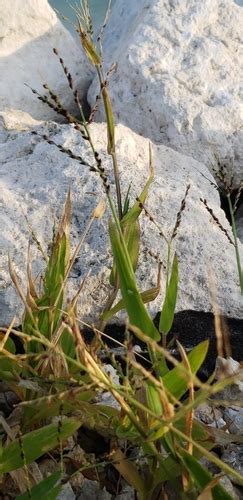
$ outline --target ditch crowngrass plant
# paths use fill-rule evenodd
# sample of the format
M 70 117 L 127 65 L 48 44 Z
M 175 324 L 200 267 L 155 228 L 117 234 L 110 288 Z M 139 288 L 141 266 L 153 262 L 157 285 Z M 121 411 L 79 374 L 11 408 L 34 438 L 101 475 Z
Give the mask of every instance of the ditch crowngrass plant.
M 178 213 L 171 238 L 166 240 L 168 251 L 166 271 L 166 289 L 158 330 L 155 326 L 144 304 L 158 296 L 159 287 L 140 293 L 135 274 L 137 268 L 140 243 L 139 218 L 142 212 L 147 216 L 145 204 L 154 173 L 151 147 L 149 154 L 150 174 L 147 182 L 134 205 L 130 208 L 129 191 L 123 199 L 116 153 L 115 128 L 107 81 L 103 71 L 101 47 L 102 29 L 96 46 L 87 0 L 77 11 L 79 32 L 83 48 L 97 72 L 100 84 L 100 96 L 97 101 L 103 100 L 107 126 L 107 152 L 112 159 L 116 193 L 116 203 L 112 198 L 106 174 L 99 154 L 93 142 L 89 126 L 90 119 L 86 120 L 80 99 L 70 74 L 56 50 L 53 51 L 59 58 L 80 113 L 80 120 L 65 110 L 56 94 L 45 84 L 48 97 L 38 95 L 40 99 L 67 119 L 90 145 L 94 158 L 94 165 L 88 165 L 85 160 L 58 144 L 58 149 L 100 176 L 111 213 L 109 233 L 114 260 L 110 278 L 112 289 L 96 332 L 96 344 L 87 345 L 82 334 L 82 321 L 77 318 L 76 306 L 83 284 L 73 299 L 66 303 L 65 296 L 66 282 L 75 259 L 92 224 L 103 215 L 104 206 L 101 202 L 91 216 L 80 242 L 71 257 L 70 248 L 71 197 L 68 193 L 62 217 L 51 246 L 50 256 L 46 258 L 46 267 L 42 286 L 39 292 L 32 275 L 29 255 L 27 273 L 27 295 L 23 291 L 10 259 L 10 272 L 17 290 L 25 306 L 25 312 L 20 332 L 15 329 L 13 320 L 9 328 L 1 329 L 0 357 L 1 361 L 1 377 L 18 396 L 20 413 L 17 434 L 3 418 L 2 424 L 5 437 L 0 452 L 0 475 L 5 475 L 24 470 L 24 488 L 18 498 L 56 498 L 61 487 L 60 480 L 68 481 L 67 465 L 69 460 L 64 451 L 65 440 L 72 435 L 78 444 L 76 432 L 81 426 L 98 430 L 109 439 L 109 450 L 101 462 L 94 461 L 88 452 L 72 473 L 95 469 L 95 478 L 100 478 L 102 469 L 108 464 L 112 465 L 136 492 L 139 499 L 153 500 L 166 497 L 166 483 L 170 483 L 182 498 L 195 498 L 206 493 L 213 499 L 231 498 L 219 483 L 220 476 L 215 478 L 200 464 L 200 458 L 204 456 L 221 469 L 223 474 L 231 474 L 242 482 L 241 476 L 210 451 L 215 444 L 217 434 L 194 419 L 194 411 L 196 407 L 234 381 L 234 377 L 223 379 L 211 385 L 211 380 L 203 384 L 196 375 L 206 356 L 208 348 L 207 340 L 198 345 L 188 355 L 178 342 L 181 362 L 173 358 L 165 346 L 165 339 L 172 326 L 178 289 L 178 262 L 176 253 L 171 261 L 172 243 L 177 234 L 189 189 L 188 185 Z M 97 343 L 106 350 L 103 331 L 107 320 L 122 308 L 126 310 L 128 317 L 127 331 L 128 341 L 123 344 L 125 370 L 111 354 L 111 361 L 121 379 L 117 384 L 105 370 L 97 348 Z M 36 485 L 33 484 L 29 466 L 47 452 L 59 449 L 60 458 L 56 472 Z M 130 348 L 129 331 L 147 346 L 150 369 L 146 368 Z M 110 393 L 118 403 L 116 408 L 97 403 L 96 395 L 102 391 Z M 16 354 L 12 334 L 22 341 L 23 354 Z M 136 459 L 131 459 L 125 450 L 132 448 L 137 452 Z M 119 290 L 122 299 L 112 308 Z M 46 136 L 42 136 L 48 143 L 55 144 Z
M 215 182 L 209 181 L 217 191 L 219 191 L 223 197 L 227 199 L 228 206 L 232 231 L 233 239 L 226 229 L 223 227 L 218 218 L 214 213 L 211 207 L 209 207 L 206 199 L 200 199 L 214 221 L 220 229 L 225 235 L 230 243 L 234 246 L 235 250 L 236 261 L 239 280 L 239 284 L 241 293 L 243 296 L 243 272 L 240 255 L 238 241 L 236 223 L 235 219 L 235 215 L 238 205 L 242 191 L 243 185 L 243 181 L 241 180 L 237 189 L 234 201 L 233 203 L 232 199 L 232 195 L 235 190 L 234 187 L 234 176 L 229 177 L 226 166 L 218 157 L 215 157 L 217 166 L 213 166 L 213 171 L 215 176 L 219 182 L 219 186 Z
M 243 296 L 243 272 L 239 250 L 238 242 L 236 225 L 235 220 L 235 215 L 242 190 L 243 185 L 243 181 L 241 181 L 237 190 L 237 195 L 236 193 L 234 204 L 232 201 L 233 186 L 234 176 L 229 181 L 224 164 L 218 160 L 218 169 L 214 171 L 216 176 L 222 185 L 223 187 L 224 193 L 223 193 L 227 200 L 230 216 L 233 238 L 234 243 L 237 266 L 240 286 L 241 293 Z

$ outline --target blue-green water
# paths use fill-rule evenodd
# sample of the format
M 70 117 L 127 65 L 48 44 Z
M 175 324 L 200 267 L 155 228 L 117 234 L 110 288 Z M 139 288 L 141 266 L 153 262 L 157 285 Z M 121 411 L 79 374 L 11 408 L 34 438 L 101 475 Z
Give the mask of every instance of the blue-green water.
M 75 7 L 75 5 L 80 5 L 80 0 L 48 0 L 50 4 L 54 9 L 60 13 L 60 16 L 63 15 L 69 18 L 73 22 L 75 22 L 75 13 L 71 7 L 71 5 Z M 108 0 L 90 0 L 89 2 L 92 16 L 95 28 L 98 28 L 101 23 L 103 19 L 107 8 Z M 70 31 L 74 32 L 74 27 L 70 23 L 63 21 L 65 25 Z M 111 1 L 114 5 L 115 0 Z

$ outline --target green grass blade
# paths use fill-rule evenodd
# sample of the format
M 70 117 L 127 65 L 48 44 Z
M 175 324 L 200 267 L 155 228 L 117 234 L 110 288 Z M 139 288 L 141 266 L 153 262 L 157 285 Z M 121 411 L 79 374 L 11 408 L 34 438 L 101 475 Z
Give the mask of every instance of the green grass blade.
M 76 347 L 74 337 L 71 332 L 67 329 L 64 329 L 62 332 L 59 342 L 61 346 L 62 350 L 63 353 L 68 356 L 75 360 L 76 356 Z
M 127 193 L 126 192 L 123 208 L 123 212 L 124 216 L 128 213 L 130 202 L 130 198 L 129 198 L 131 187 L 131 183 L 128 188 Z
M 154 488 L 164 483 L 164 482 L 169 480 L 176 484 L 176 480 L 180 475 L 182 471 L 182 465 L 171 456 L 167 456 L 169 457 L 165 459 L 160 462 L 159 466 L 156 470 L 154 474 L 153 481 L 153 486 Z M 178 486 L 180 486 L 180 484 L 178 480 Z
M 127 248 L 132 264 L 134 271 L 136 270 L 138 262 L 140 246 L 140 227 L 139 222 L 137 219 L 134 223 L 128 224 L 123 228 L 123 232 L 124 238 Z M 115 264 L 113 265 L 110 277 L 110 282 L 113 287 L 116 280 L 116 272 L 117 272 Z
M 63 421 L 60 429 L 57 424 L 51 424 L 40 429 L 31 432 L 22 436 L 20 444 L 18 439 L 12 442 L 5 448 L 3 450 L 0 460 L 0 474 L 7 473 L 22 467 L 24 466 L 22 455 L 24 453 L 25 464 L 29 464 L 41 456 L 59 445 L 60 440 L 64 440 L 75 432 L 81 424 L 77 419 L 71 419 L 71 418 Z
M 60 400 L 56 399 L 48 400 L 48 396 L 41 401 L 41 403 L 35 401 L 27 406 L 23 407 L 23 432 L 32 426 L 37 423 L 56 416 L 60 415 Z M 70 390 L 70 395 L 68 391 L 63 395 L 62 400 L 63 413 L 67 415 L 73 412 L 79 408 L 83 411 L 82 403 L 88 402 L 94 398 L 96 394 L 94 390 L 83 390 L 80 394 L 76 394 L 74 398 Z
M 134 223 L 126 226 L 124 232 L 124 237 L 129 255 L 131 260 L 134 271 L 136 270 L 138 262 L 140 246 L 140 225 L 138 220 L 137 219 Z
M 172 267 L 171 275 L 164 302 L 160 317 L 159 328 L 160 332 L 167 336 L 172 326 L 176 304 L 177 299 L 178 283 L 178 259 L 176 254 L 175 254 Z
M 131 324 L 136 326 L 142 330 L 148 336 L 155 340 L 160 340 L 160 335 L 148 313 L 144 305 L 140 294 L 137 287 L 136 280 L 132 265 L 124 239 L 121 233 L 120 235 L 114 222 L 110 222 L 109 227 L 109 231 L 113 253 L 119 276 L 120 285 L 123 301 L 124 299 L 125 308 L 128 314 L 129 318 Z
M 144 188 L 140 194 L 138 199 L 131 208 L 132 209 L 128 210 L 128 195 L 130 190 L 130 186 L 127 194 L 125 202 L 125 208 L 126 212 L 121 221 L 121 228 L 124 235 L 125 240 L 133 265 L 133 269 L 135 270 L 137 266 L 140 244 L 140 230 L 138 220 L 142 210 L 142 206 L 146 200 L 148 194 L 149 188 L 154 178 L 154 171 L 152 159 L 151 145 L 149 151 L 150 170 L 150 174 Z M 115 262 L 111 272 L 110 283 L 113 287 L 115 283 L 116 269 Z
M 179 365 L 163 376 L 163 382 L 166 389 L 178 399 L 180 399 L 186 391 L 188 387 L 188 383 L 183 375 L 183 371 L 181 370 Z M 204 361 L 208 350 L 209 342 L 210 341 L 206 340 L 196 346 L 188 355 L 188 360 L 190 364 L 192 374 L 195 374 L 201 366 Z M 182 362 L 180 366 L 184 366 Z
M 107 150 L 108 154 L 113 154 L 115 150 L 115 130 L 114 117 L 113 113 L 109 94 L 106 87 L 103 87 L 102 92 L 102 94 L 104 105 L 106 115 L 107 129 Z
M 191 477 L 192 477 L 201 493 L 209 486 L 213 479 L 213 477 L 197 460 L 197 459 L 184 450 L 181 449 L 179 453 L 185 466 Z M 211 488 L 210 491 L 214 500 L 232 500 L 232 498 L 219 483 Z
M 52 244 L 51 253 L 45 273 L 43 291 L 39 298 L 35 297 L 35 301 L 29 305 L 30 310 L 26 310 L 23 325 L 23 329 L 27 334 L 32 335 L 33 329 L 38 328 L 41 334 L 50 340 L 60 320 L 63 301 L 63 284 L 70 257 L 70 234 L 71 212 L 71 200 L 69 191 L 67 196 L 61 220 Z M 34 341 L 29 343 L 28 348 L 28 352 L 32 351 L 37 352 L 41 350 L 41 346 Z
M 31 500 L 40 500 L 41 498 L 45 498 L 45 500 L 55 500 L 61 489 L 63 485 L 57 485 L 56 487 L 57 482 L 61 479 L 61 472 L 57 471 L 47 477 L 38 484 L 33 487 L 28 493 L 28 491 L 18 496 L 17 495 L 17 500 L 29 500 L 31 497 Z
M 149 151 L 150 170 L 150 174 L 144 188 L 140 194 L 137 201 L 135 203 L 123 218 L 121 222 L 122 229 L 123 228 L 128 224 L 130 225 L 136 221 L 141 213 L 142 209 L 141 203 L 143 205 L 145 202 L 148 195 L 149 188 L 154 178 L 154 169 L 152 159 L 151 145 Z
M 156 415 L 162 415 L 163 411 L 163 409 L 158 389 L 154 384 L 150 382 L 146 382 L 145 384 L 146 394 L 147 404 L 149 409 Z
M 160 291 L 160 287 L 159 286 L 151 288 L 145 291 L 140 294 L 142 301 L 144 304 L 149 303 L 156 299 Z M 101 315 L 102 320 L 106 321 L 110 320 L 113 316 L 123 309 L 125 309 L 125 303 L 123 299 L 121 299 L 113 308 L 106 312 Z

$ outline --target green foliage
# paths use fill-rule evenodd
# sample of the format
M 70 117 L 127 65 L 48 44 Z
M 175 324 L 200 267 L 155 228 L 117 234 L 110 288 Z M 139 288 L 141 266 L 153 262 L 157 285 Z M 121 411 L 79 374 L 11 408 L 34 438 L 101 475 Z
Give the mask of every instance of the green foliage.
M 141 214 L 143 205 L 147 198 L 150 186 L 153 180 L 154 176 L 154 170 L 152 160 L 152 156 L 151 147 L 150 145 L 149 152 L 149 160 L 150 174 L 144 188 L 140 194 L 138 199 L 130 209 L 129 208 L 128 194 L 126 195 L 124 203 L 124 215 L 120 222 L 122 231 L 126 245 L 132 264 L 133 269 L 135 272 L 138 264 L 139 251 L 140 247 L 140 232 L 139 217 Z M 116 273 L 116 266 L 113 264 L 110 280 L 111 285 L 115 285 L 117 276 Z
M 33 500 L 40 500 L 40 498 L 45 498 L 45 500 L 55 500 L 60 492 L 62 486 L 57 484 L 61 477 L 61 472 L 57 471 L 44 479 L 30 490 L 23 494 L 17 496 L 17 500 L 29 500 L 30 497 Z
M 66 202 L 62 218 L 52 244 L 51 253 L 48 261 L 44 278 L 43 288 L 43 292 L 38 296 L 35 290 L 31 276 L 29 276 L 29 287 L 28 295 L 26 300 L 29 307 L 26 311 L 23 322 L 23 331 L 31 335 L 36 330 L 50 341 L 57 332 L 57 328 L 59 325 L 63 303 L 63 286 L 70 258 L 69 254 L 70 250 L 69 234 L 71 214 L 71 201 L 69 192 Z M 33 349 L 39 351 L 41 348 L 40 344 L 34 344 L 30 343 L 28 351 L 33 353 Z
M 10 443 L 8 446 L 3 448 L 0 460 L 0 473 L 3 474 L 17 469 L 29 464 L 41 456 L 59 445 L 60 440 L 64 440 L 75 432 L 80 425 L 78 419 L 65 419 L 60 427 L 56 424 L 51 424 L 40 429 L 31 432 L 24 435 Z
M 175 254 L 173 262 L 171 275 L 169 283 L 167 288 L 163 306 L 160 317 L 159 328 L 160 332 L 164 335 L 167 335 L 171 329 L 173 321 L 177 298 L 178 284 L 178 260 Z
M 160 287 L 159 285 L 140 293 L 140 295 L 141 299 L 144 304 L 149 303 L 156 299 L 160 291 Z M 102 314 L 101 316 L 103 320 L 108 321 L 115 315 L 120 311 L 125 308 L 125 301 L 122 299 L 117 302 L 117 304 L 108 311 L 103 313 Z
M 208 494 L 211 493 L 213 500 L 231 500 L 232 497 L 229 495 L 221 485 L 217 484 L 214 486 L 213 476 L 191 455 L 184 450 L 180 450 L 180 454 L 183 462 L 187 468 L 188 472 L 195 482 L 199 489 L 203 492 L 207 489 Z
M 228 203 L 231 220 L 232 229 L 234 241 L 236 260 L 238 273 L 240 286 L 241 293 L 243 296 L 243 269 L 242 267 L 240 255 L 238 243 L 237 231 L 235 219 L 235 212 L 233 207 L 232 204 L 230 192 L 228 193 L 227 194 L 227 201 Z
M 26 307 L 21 332 L 17 332 L 12 325 L 0 335 L 0 377 L 9 383 L 20 399 L 20 435 L 2 443 L 0 451 L 0 475 L 24 468 L 25 473 L 29 464 L 51 451 L 60 451 L 60 472 L 56 472 L 17 498 L 56 498 L 64 471 L 62 443 L 69 436 L 73 436 L 81 425 L 100 433 L 110 444 L 110 451 L 105 458 L 136 491 L 139 500 L 155 500 L 167 481 L 176 487 L 182 498 L 195 498 L 207 489 L 214 499 L 229 498 L 225 491 L 199 463 L 199 459 L 204 455 L 228 474 L 231 469 L 210 452 L 214 445 L 214 440 L 205 427 L 193 418 L 193 411 L 199 401 L 206 401 L 210 394 L 210 386 L 199 382 L 196 376 L 205 359 L 208 349 L 208 340 L 199 344 L 187 355 L 179 344 L 181 362 L 176 361 L 165 348 L 165 338 L 172 328 L 178 292 L 178 261 L 176 252 L 171 266 L 172 245 L 179 226 L 189 186 L 181 205 L 171 239 L 166 241 L 168 254 L 166 273 L 166 288 L 158 330 L 144 305 L 156 298 L 160 291 L 160 261 L 157 285 L 149 290 L 140 292 L 135 274 L 139 263 L 140 239 L 140 219 L 154 176 L 151 145 L 149 149 L 150 176 L 136 201 L 130 209 L 130 187 L 123 199 L 116 152 L 115 123 L 107 83 L 109 75 L 104 76 L 101 53 L 94 42 L 88 4 L 85 0 L 81 17 L 77 15 L 81 44 L 89 60 L 97 71 L 107 124 L 107 152 L 111 157 L 117 200 L 113 200 L 101 159 L 97 151 L 77 93 L 73 94 L 82 118 L 76 121 L 77 129 L 89 144 L 94 157 L 94 171 L 100 176 L 111 212 L 108 229 L 113 256 L 113 264 L 110 277 L 112 293 L 102 314 L 100 336 L 105 323 L 121 310 L 125 309 L 129 322 L 126 328 L 143 341 L 147 348 L 149 369 L 145 367 L 129 348 L 129 343 L 124 345 L 126 369 L 122 369 L 111 355 L 111 361 L 121 377 L 117 384 L 106 372 L 96 349 L 84 342 L 76 307 L 82 285 L 73 299 L 67 303 L 65 293 L 68 276 L 83 241 L 93 221 L 104 214 L 100 207 L 92 214 L 80 243 L 71 258 L 70 244 L 71 198 L 68 194 L 60 223 L 53 239 L 41 286 L 37 290 L 36 281 L 32 277 L 30 260 L 28 264 L 27 296 L 23 292 L 11 261 L 10 272 L 17 290 Z M 99 404 L 94 400 L 97 392 L 107 392 L 117 401 L 117 408 Z M 18 335 L 24 349 L 24 356 L 16 355 L 14 343 L 8 335 L 12 332 Z M 137 463 L 129 460 L 124 449 L 138 449 Z M 79 464 L 80 469 L 90 471 L 91 461 Z M 64 67 L 71 91 L 73 91 L 71 76 Z M 118 290 L 122 298 L 113 306 Z M 194 388 L 200 388 L 198 399 L 194 396 Z M 167 361 L 173 362 L 174 367 L 169 370 Z M 240 474 L 230 471 L 240 481 Z M 75 121 L 74 117 L 66 113 L 71 122 Z M 58 423 L 52 420 L 59 416 Z
M 125 306 L 127 312 L 131 323 L 132 324 L 145 331 L 148 336 L 156 340 L 160 340 L 160 336 L 151 319 L 146 310 L 137 287 L 136 281 L 132 265 L 121 229 L 119 230 L 114 222 L 110 222 L 109 227 L 109 231 L 113 253 L 115 260 L 118 272 L 121 291 Z
M 166 388 L 175 398 L 180 399 L 188 389 L 188 378 L 186 378 L 187 373 L 184 366 L 183 370 L 183 363 L 181 363 L 175 367 L 163 377 L 163 381 Z M 209 343 L 207 339 L 205 341 L 197 345 L 188 355 L 188 360 L 191 368 L 191 372 L 195 374 L 199 370 L 203 363 L 207 354 Z

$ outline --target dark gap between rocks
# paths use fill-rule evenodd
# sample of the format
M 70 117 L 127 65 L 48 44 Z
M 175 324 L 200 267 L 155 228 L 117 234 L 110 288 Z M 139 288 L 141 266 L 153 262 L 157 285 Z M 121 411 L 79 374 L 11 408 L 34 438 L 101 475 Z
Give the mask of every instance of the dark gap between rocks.
M 221 208 L 225 213 L 226 217 L 230 224 L 231 226 L 231 220 L 229 208 L 228 204 L 227 197 L 220 192 L 219 191 L 220 196 Z M 236 213 L 235 211 L 236 216 L 239 209 L 243 204 L 243 193 L 242 191 L 238 201 L 237 206 Z M 231 195 L 232 205 L 234 205 L 238 191 L 238 189 L 234 190 L 233 190 Z
M 215 368 L 215 362 L 217 355 L 217 351 L 214 321 L 214 317 L 213 313 L 199 311 L 185 310 L 175 314 L 175 316 L 171 331 L 167 337 L 169 342 L 173 339 L 178 339 L 188 352 L 199 343 L 209 338 L 209 347 L 206 359 L 202 366 L 199 374 L 204 382 Z M 222 316 L 223 320 L 224 328 L 228 334 L 232 358 L 238 361 L 243 361 L 243 319 L 236 319 Z M 123 343 L 125 339 L 125 326 L 116 324 L 108 324 L 104 332 L 111 337 L 114 341 L 103 336 L 103 341 L 110 349 L 111 353 L 116 350 L 117 346 L 116 340 Z M 83 332 L 85 339 L 88 343 L 92 340 L 94 334 L 91 329 Z M 146 346 L 136 338 L 132 337 L 133 344 L 141 347 L 142 351 L 146 352 Z M 154 320 L 155 325 L 158 326 L 159 318 L 159 312 Z M 175 345 L 172 352 L 178 358 L 178 352 Z M 107 356 L 107 363 L 110 362 Z
M 204 382 L 215 368 L 215 362 L 217 355 L 217 349 L 213 313 L 200 311 L 185 310 L 175 314 L 174 321 L 170 332 L 167 337 L 167 344 L 174 340 L 178 339 L 186 350 L 187 352 L 204 340 L 209 339 L 209 347 L 207 356 L 202 366 L 199 374 Z M 229 343 L 231 350 L 231 356 L 237 361 L 243 361 L 243 319 L 238 319 L 222 316 L 223 334 L 228 335 Z M 102 337 L 103 342 L 108 346 L 110 354 L 114 353 L 118 357 L 122 365 L 124 353 L 121 347 L 116 341 L 123 344 L 125 340 L 125 325 L 113 323 L 107 325 L 104 332 L 111 338 Z M 94 337 L 93 329 L 87 328 L 81 331 L 88 345 Z M 146 345 L 133 335 L 131 335 L 131 341 L 134 346 L 136 345 L 141 346 L 142 352 L 146 357 Z M 16 345 L 16 350 L 18 354 L 24 353 L 22 343 L 16 335 L 11 335 Z M 176 358 L 180 358 L 174 341 L 171 351 Z M 102 357 L 103 361 L 110 364 L 110 358 L 103 352 Z M 158 327 L 160 313 L 158 313 L 154 320 L 156 327 Z M 144 361 L 144 363 L 148 368 L 150 365 Z M 141 362 L 141 358 L 137 359 Z

